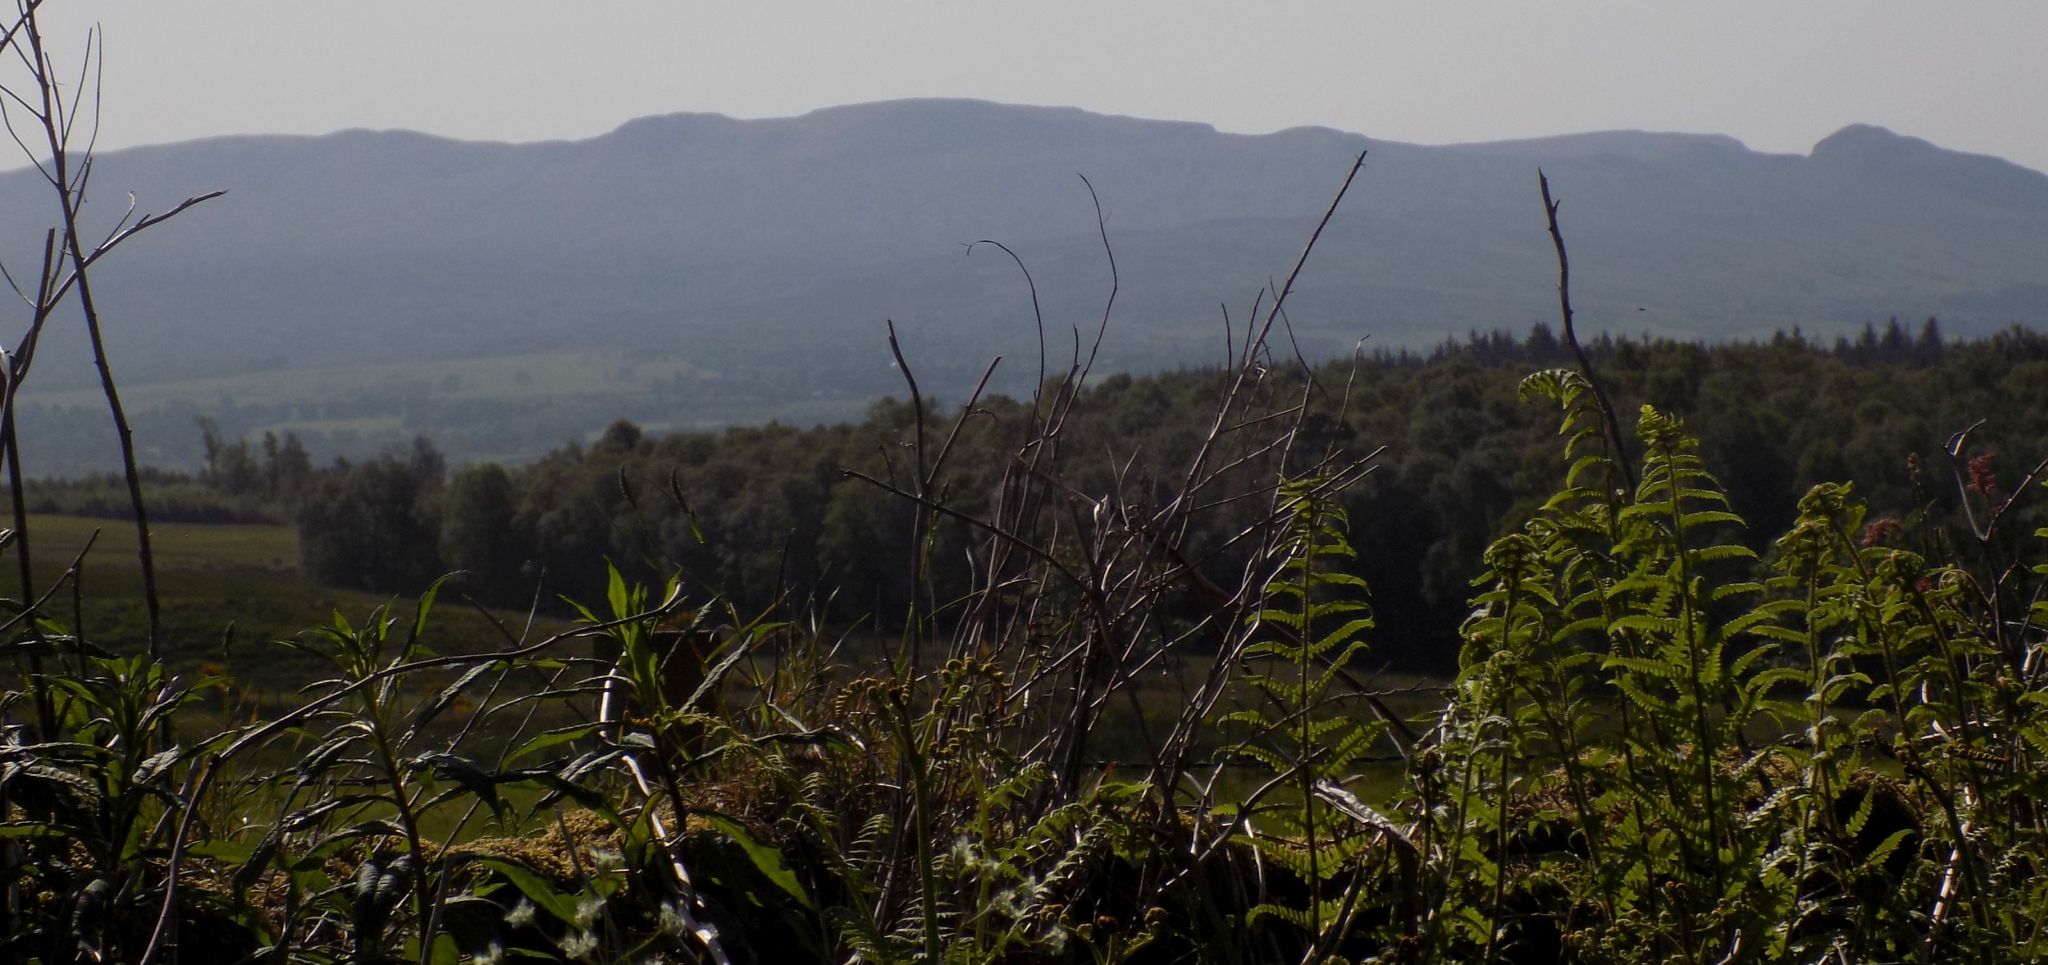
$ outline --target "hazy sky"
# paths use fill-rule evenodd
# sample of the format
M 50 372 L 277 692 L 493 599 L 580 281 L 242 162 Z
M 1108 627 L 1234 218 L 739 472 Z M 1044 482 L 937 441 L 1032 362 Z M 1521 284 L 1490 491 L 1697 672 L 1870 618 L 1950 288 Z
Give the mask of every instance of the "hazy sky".
M 1435 143 L 1623 128 L 1729 133 L 1762 150 L 1801 152 L 1845 123 L 1864 122 L 2048 170 L 2048 4 L 2037 0 L 1757 0 L 1582 2 L 1191 0 L 748 0 L 344 0 L 47 0 L 54 39 L 75 52 L 84 26 L 98 22 L 106 40 L 103 148 L 219 134 L 398 127 L 468 138 L 519 140 L 596 135 L 634 116 L 689 110 L 748 117 L 796 114 L 819 106 L 907 96 L 952 95 L 1208 122 L 1228 131 L 1257 132 L 1314 123 L 1396 140 Z

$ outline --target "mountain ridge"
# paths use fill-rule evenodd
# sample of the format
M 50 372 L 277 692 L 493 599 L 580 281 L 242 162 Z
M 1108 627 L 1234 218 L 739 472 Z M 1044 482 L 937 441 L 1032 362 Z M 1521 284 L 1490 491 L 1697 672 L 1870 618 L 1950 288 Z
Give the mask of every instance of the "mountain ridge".
M 925 98 L 826 108 L 793 117 L 751 120 L 693 111 L 637 118 L 594 138 L 513 143 L 360 128 L 321 135 L 240 135 L 109 151 L 97 158 L 92 223 L 111 224 L 130 189 L 146 212 L 214 187 L 230 192 L 135 241 L 95 277 L 117 371 L 134 384 L 215 386 L 141 413 L 172 426 L 204 413 L 230 431 L 306 430 L 349 450 L 418 430 L 456 439 L 451 450 L 501 454 L 534 446 L 447 421 L 461 393 L 436 389 L 322 409 L 218 394 L 222 376 L 357 366 L 372 385 L 397 366 L 555 353 L 673 360 L 675 372 L 747 374 L 752 395 L 723 384 L 618 381 L 614 414 L 679 425 L 842 410 L 899 388 L 879 332 L 892 319 L 933 385 L 969 384 L 995 354 L 1010 357 L 997 387 L 1018 392 L 1037 344 L 1024 279 L 1006 258 L 961 255 L 983 238 L 1008 243 L 1031 269 L 1050 328 L 1092 330 L 1108 291 L 1109 270 L 1083 173 L 1099 197 L 1121 284 L 1105 365 L 1136 370 L 1219 361 L 1223 305 L 1240 323 L 1260 288 L 1286 271 L 1358 151 L 1367 165 L 1312 258 L 1289 307 L 1305 352 L 1338 355 L 1365 337 L 1386 348 L 1425 346 L 1470 329 L 1523 328 L 1554 313 L 1554 265 L 1534 187 L 1538 166 L 1550 175 L 1573 252 L 1575 297 L 1587 330 L 1741 339 L 1792 327 L 1823 334 L 1936 314 L 1956 334 L 2048 323 L 2048 175 L 1992 157 L 1959 153 L 1870 125 L 1847 125 L 1803 155 L 1759 152 L 1726 135 L 1612 130 L 1458 145 L 1416 145 L 1310 125 L 1258 135 L 1080 110 Z M 75 332 L 55 332 L 23 404 L 47 415 L 92 379 Z M 0 219 L 41 224 L 51 206 L 33 169 L 0 173 Z M 542 414 L 553 441 L 604 425 L 600 391 L 588 412 Z M 0 238 L 0 257 L 26 264 L 37 237 Z M 544 386 L 504 391 L 512 410 L 545 396 Z M 696 414 L 664 419 L 664 404 Z
M 1874 123 L 1850 122 L 1818 140 L 1807 154 L 1760 151 L 1729 134 L 1640 128 L 1604 128 L 1545 135 L 1432 143 L 1392 140 L 1325 125 L 1295 125 L 1262 132 L 1225 131 L 1208 122 L 1101 112 L 1075 106 L 1012 104 L 976 98 L 921 96 L 822 107 L 796 114 L 745 119 L 714 111 L 673 111 L 627 119 L 605 132 L 587 136 L 519 141 L 491 138 L 462 138 L 409 128 L 347 127 L 319 134 L 235 133 L 124 147 L 104 154 L 116 154 L 259 142 L 314 142 L 370 136 L 488 147 L 572 146 L 639 137 L 651 130 L 679 123 L 703 124 L 724 129 L 794 127 L 851 117 L 865 121 L 905 114 L 928 114 L 933 110 L 995 112 L 1010 117 L 1022 115 L 1099 125 L 1133 125 L 1219 138 L 1259 139 L 1315 136 L 1359 141 L 1398 148 L 1478 149 L 1496 153 L 1542 154 L 1548 149 L 1600 144 L 1602 149 L 1631 140 L 1713 148 L 1768 157 L 1811 158 L 1835 153 L 1846 146 L 1895 145 L 1911 150 L 1988 161 L 2048 180 L 2048 173 L 1995 155 L 1954 150 Z M 24 164 L 0 170 L 1 177 L 31 168 Z

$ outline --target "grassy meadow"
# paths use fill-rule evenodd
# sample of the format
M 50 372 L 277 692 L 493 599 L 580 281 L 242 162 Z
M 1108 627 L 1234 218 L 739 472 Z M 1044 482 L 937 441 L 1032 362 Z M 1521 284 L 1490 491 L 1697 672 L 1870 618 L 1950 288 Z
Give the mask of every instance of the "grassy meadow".
M 382 604 L 409 615 L 417 597 L 386 596 L 320 586 L 301 570 L 294 527 L 274 524 L 205 524 L 172 522 L 151 525 L 167 660 L 187 671 L 213 663 L 228 668 L 233 677 L 273 697 L 309 681 L 322 666 L 302 653 L 275 642 L 331 623 L 336 612 L 358 624 Z M 45 589 L 63 574 L 57 568 L 78 560 L 79 594 L 62 589 L 50 606 L 89 639 L 110 650 L 132 654 L 146 647 L 147 623 L 135 529 L 130 521 L 42 514 L 31 518 L 28 534 L 40 569 L 34 576 Z M 493 621 L 451 594 L 436 606 L 430 644 L 441 653 L 463 653 L 503 647 L 508 642 Z M 495 614 L 515 636 L 525 628 L 526 614 Z M 536 629 L 550 633 L 563 627 L 561 620 L 540 620 Z
M 321 452 L 361 456 L 425 433 L 463 460 L 521 461 L 623 416 L 656 430 L 678 431 L 773 420 L 803 425 L 857 418 L 867 397 L 838 387 L 809 386 L 774 368 L 712 367 L 676 354 L 570 350 L 473 358 L 415 359 L 374 365 L 258 369 L 213 377 L 154 381 L 121 386 L 146 463 L 165 466 L 191 465 L 198 458 L 196 419 L 202 415 L 217 419 L 234 436 L 295 433 Z M 102 396 L 96 387 L 38 387 L 23 393 L 20 403 L 25 436 L 45 453 L 41 471 L 73 473 L 110 467 Z

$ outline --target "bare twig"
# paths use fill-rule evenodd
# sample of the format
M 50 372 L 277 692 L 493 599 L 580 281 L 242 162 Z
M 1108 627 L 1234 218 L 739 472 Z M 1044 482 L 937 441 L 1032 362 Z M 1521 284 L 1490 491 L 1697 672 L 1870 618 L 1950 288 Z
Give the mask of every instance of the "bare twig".
M 1282 311 L 1309 257 L 1364 164 L 1368 151 L 1361 150 L 1333 199 L 1318 222 L 1289 273 L 1283 286 L 1276 292 L 1273 303 L 1255 341 L 1262 344 Z
M 38 121 L 49 156 L 46 174 L 56 191 L 61 219 L 61 248 L 71 267 L 68 276 L 39 304 L 39 315 L 75 286 L 100 381 L 116 431 L 130 501 L 134 512 L 148 630 L 148 652 L 152 660 L 161 659 L 163 647 L 162 617 L 147 508 L 134 449 L 132 432 L 107 355 L 101 317 L 89 278 L 89 267 L 131 236 L 176 215 L 220 192 L 189 199 L 161 216 L 146 216 L 120 228 L 88 252 L 81 235 L 81 212 L 92 167 L 91 147 L 74 166 L 71 147 L 86 88 L 85 75 L 96 65 L 95 34 L 89 34 L 78 83 L 68 107 L 57 95 L 59 84 L 36 17 L 37 3 L 27 2 L 21 8 L 20 34 L 28 42 L 23 54 L 38 88 L 35 102 L 16 96 Z M 93 117 L 98 118 L 100 91 L 93 86 Z M 88 144 L 96 143 L 97 129 L 90 133 Z
M 1113 250 L 1108 237 L 1100 199 L 1091 182 L 1084 174 L 1077 173 L 1087 189 L 1094 207 L 1098 231 L 1111 277 L 1111 285 L 1103 307 L 1101 319 L 1086 362 L 1080 369 L 1079 380 L 1084 380 L 1091 370 L 1103 341 L 1120 288 L 1120 278 Z
M 984 239 L 968 245 L 967 250 L 970 256 L 975 247 L 985 245 L 995 247 L 1011 258 L 1023 276 L 1030 296 L 1038 347 L 1037 379 L 1033 387 L 1032 425 L 1034 430 L 1038 423 L 1040 403 L 1047 376 L 1047 353 L 1044 318 L 1037 287 L 1028 267 L 1016 252 L 1001 242 Z
M 1618 417 L 1583 348 L 1575 333 L 1574 314 L 1570 299 L 1570 272 L 1568 255 L 1557 217 L 1559 202 L 1553 200 L 1546 175 L 1539 169 L 1539 187 L 1559 267 L 1558 291 L 1563 337 L 1571 349 L 1599 405 L 1613 454 L 1610 463 L 1620 471 L 1630 494 L 1637 488 L 1633 468 L 1628 458 Z

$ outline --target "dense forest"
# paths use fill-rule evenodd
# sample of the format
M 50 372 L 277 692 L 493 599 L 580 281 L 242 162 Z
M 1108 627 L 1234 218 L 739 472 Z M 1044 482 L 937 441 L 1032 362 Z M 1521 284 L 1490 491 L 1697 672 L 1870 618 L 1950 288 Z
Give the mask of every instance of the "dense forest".
M 449 467 L 427 439 L 377 458 L 318 467 L 296 439 L 226 440 L 204 425 L 206 471 L 194 478 L 161 473 L 150 481 L 158 518 L 218 521 L 271 517 L 295 519 L 307 569 L 328 584 L 389 593 L 416 591 L 446 571 L 462 571 L 455 586 L 495 605 L 560 610 L 561 600 L 601 596 L 604 574 L 588 561 L 608 558 L 633 579 L 651 582 L 679 570 L 691 586 L 751 609 L 812 607 L 843 623 L 866 619 L 893 631 L 913 596 L 908 568 L 912 504 L 880 483 L 902 487 L 915 419 L 907 401 L 883 400 L 858 424 L 798 428 L 776 424 L 654 437 L 620 421 L 591 443 L 565 445 L 530 465 Z M 1622 412 L 1646 402 L 1685 418 L 1757 550 L 1792 519 L 1790 496 L 1824 480 L 1851 480 L 1878 514 L 1916 526 L 1956 510 L 1956 470 L 1993 479 L 2004 457 L 2031 465 L 2048 435 L 2048 391 L 2048 337 L 2018 328 L 1985 340 L 1946 341 L 1934 319 L 1912 329 L 1895 322 L 1823 345 L 1791 332 L 1762 343 L 1696 344 L 1663 340 L 1599 339 L 1588 350 Z M 1400 670 L 1442 674 L 1455 669 L 1457 627 L 1469 610 L 1471 561 L 1553 489 L 1559 458 L 1548 414 L 1516 400 L 1523 374 L 1567 362 L 1566 351 L 1547 325 L 1521 336 L 1473 333 L 1426 354 L 1382 353 L 1314 368 L 1274 364 L 1265 388 L 1281 398 L 1308 388 L 1298 450 L 1377 453 L 1368 476 L 1341 500 L 1382 627 L 1374 658 Z M 1143 507 L 1164 498 L 1208 428 L 1209 408 L 1226 372 L 1195 370 L 1146 377 L 1110 376 L 1089 387 L 1066 432 L 1070 474 L 1057 483 L 1094 499 Z M 982 511 L 1027 427 L 1029 402 L 987 397 L 963 420 L 943 498 L 971 512 Z M 38 507 L 119 516 L 127 495 L 109 478 L 32 486 Z M 943 598 L 965 593 L 967 528 L 939 521 L 933 577 Z M 1962 453 L 1949 454 L 1950 436 L 1980 421 Z M 1226 552 L 1205 563 L 1218 581 L 1237 561 Z

